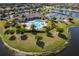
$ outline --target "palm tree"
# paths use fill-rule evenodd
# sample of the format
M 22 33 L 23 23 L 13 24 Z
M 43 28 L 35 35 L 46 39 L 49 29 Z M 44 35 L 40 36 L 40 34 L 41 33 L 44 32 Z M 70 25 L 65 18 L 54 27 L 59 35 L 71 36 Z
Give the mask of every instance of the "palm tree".
M 47 29 L 52 29 L 52 21 L 50 20 L 48 20 Z
M 46 29 L 46 33 L 48 33 L 50 30 L 51 29 L 47 27 Z
M 56 17 L 52 17 L 50 18 L 54 21 L 56 21 L 57 18 Z
M 55 28 L 56 27 L 56 23 L 59 22 L 55 20 L 58 18 L 54 17 L 51 17 L 52 27 Z
M 4 27 L 7 28 L 8 28 L 12 25 L 8 22 L 6 22 Z
M 46 33 L 48 37 L 53 37 L 53 35 L 50 31 L 50 28 L 46 28 Z
M 56 27 L 56 25 L 54 21 L 52 20 L 48 20 L 48 26 L 46 26 L 50 29 L 52 29 Z
M 45 20 L 46 18 L 43 14 L 41 18 L 43 20 Z
M 33 23 L 31 27 L 32 29 L 32 31 L 36 31 L 35 26 Z
M 18 23 L 17 22 L 16 27 L 17 29 L 21 29 L 21 25 Z
M 58 28 L 60 27 L 56 28 L 56 29 L 59 33 L 63 33 L 64 31 L 64 29 L 62 28 Z
M 70 21 L 68 22 L 74 23 L 73 20 L 75 20 L 71 17 L 67 19 Z

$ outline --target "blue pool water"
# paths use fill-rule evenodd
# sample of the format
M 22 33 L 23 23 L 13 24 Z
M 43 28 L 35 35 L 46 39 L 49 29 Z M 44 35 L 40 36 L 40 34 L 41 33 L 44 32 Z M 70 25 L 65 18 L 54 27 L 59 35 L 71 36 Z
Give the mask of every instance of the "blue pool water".
M 41 19 L 35 19 L 34 22 L 35 28 L 38 29 L 41 25 Z

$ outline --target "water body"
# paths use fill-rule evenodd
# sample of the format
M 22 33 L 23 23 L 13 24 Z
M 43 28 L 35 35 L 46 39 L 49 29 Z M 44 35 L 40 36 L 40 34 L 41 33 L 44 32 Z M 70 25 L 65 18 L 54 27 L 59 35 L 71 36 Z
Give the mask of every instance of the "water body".
M 0 56 L 23 56 L 25 55 L 17 52 L 15 52 L 6 47 L 2 41 L 0 37 Z
M 79 26 L 75 27 L 68 28 L 70 29 L 69 30 L 71 34 L 71 38 L 69 44 L 69 46 L 61 52 L 58 54 L 56 55 L 59 56 L 79 56 Z
M 12 51 L 9 50 L 4 44 L 1 39 L 0 37 L 0 56 L 4 56 L 11 55 Z

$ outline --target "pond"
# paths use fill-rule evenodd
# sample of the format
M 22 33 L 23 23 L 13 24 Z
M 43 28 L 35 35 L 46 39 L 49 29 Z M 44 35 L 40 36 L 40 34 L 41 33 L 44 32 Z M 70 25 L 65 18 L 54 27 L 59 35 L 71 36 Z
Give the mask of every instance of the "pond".
M 13 54 L 12 52 L 14 51 L 12 51 L 5 46 L 0 37 L 0 56 L 5 56 Z
M 24 56 L 24 54 L 18 53 L 14 51 L 13 51 L 6 47 L 2 41 L 1 37 L 0 39 L 0 56 Z
M 61 56 L 79 56 L 79 26 L 75 26 L 77 27 L 71 27 L 70 26 L 69 31 L 71 34 L 71 38 L 69 44 L 69 46 L 65 49 L 63 49 L 65 50 L 56 55 Z

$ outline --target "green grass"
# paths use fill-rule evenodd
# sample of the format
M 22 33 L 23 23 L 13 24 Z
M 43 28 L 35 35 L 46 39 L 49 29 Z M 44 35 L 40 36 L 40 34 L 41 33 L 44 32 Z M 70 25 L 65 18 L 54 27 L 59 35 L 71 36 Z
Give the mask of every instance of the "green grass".
M 53 50 L 62 45 L 63 43 L 64 45 L 65 40 L 61 39 L 57 38 L 59 39 L 49 38 L 45 36 L 47 35 L 43 34 L 44 37 L 42 38 L 44 38 L 43 41 L 44 43 L 45 41 L 45 45 L 44 48 L 42 48 L 36 45 L 36 41 L 38 41 L 33 37 L 35 36 L 29 33 L 28 36 L 29 38 L 28 39 L 23 41 L 23 40 L 18 39 L 19 41 L 17 43 L 17 40 L 13 41 L 10 41 L 7 37 L 6 39 L 7 36 L 4 37 L 4 41 L 6 42 L 11 46 L 15 48 L 17 48 L 24 51 L 29 52 L 36 52 L 49 51 L 50 49 Z
M 0 34 L 3 39 L 6 43 L 12 47 L 13 47 L 20 50 L 28 52 L 40 52 L 51 51 L 55 52 L 54 51 L 63 45 L 64 45 L 64 43 L 66 40 L 62 38 L 60 38 L 60 37 L 56 35 L 56 37 L 47 37 L 45 33 L 41 33 L 43 37 L 43 40 L 42 40 L 45 44 L 43 48 L 42 48 L 37 45 L 36 44 L 37 39 L 36 41 L 35 36 L 36 35 L 34 35 L 30 33 L 26 33 L 26 34 L 28 37 L 28 39 L 26 40 L 21 40 L 20 38 L 21 34 L 17 34 L 18 35 L 15 34 L 13 35 L 16 35 L 17 39 L 13 41 L 10 41 L 9 38 L 11 35 L 7 35 L 3 34 L 3 33 L 5 29 L 4 30 L 4 25 L 6 21 L 0 21 Z M 63 32 L 66 36 L 67 37 L 68 37 L 68 33 L 67 30 L 69 26 L 74 25 L 79 25 L 79 19 L 75 18 L 74 20 L 75 24 L 67 25 L 63 23 L 59 22 L 57 23 L 57 27 L 58 26 L 64 29 L 64 32 Z M 52 33 L 55 34 L 56 30 L 57 29 L 55 29 L 51 30 Z M 14 28 L 12 28 L 10 29 L 16 30 L 15 26 Z

